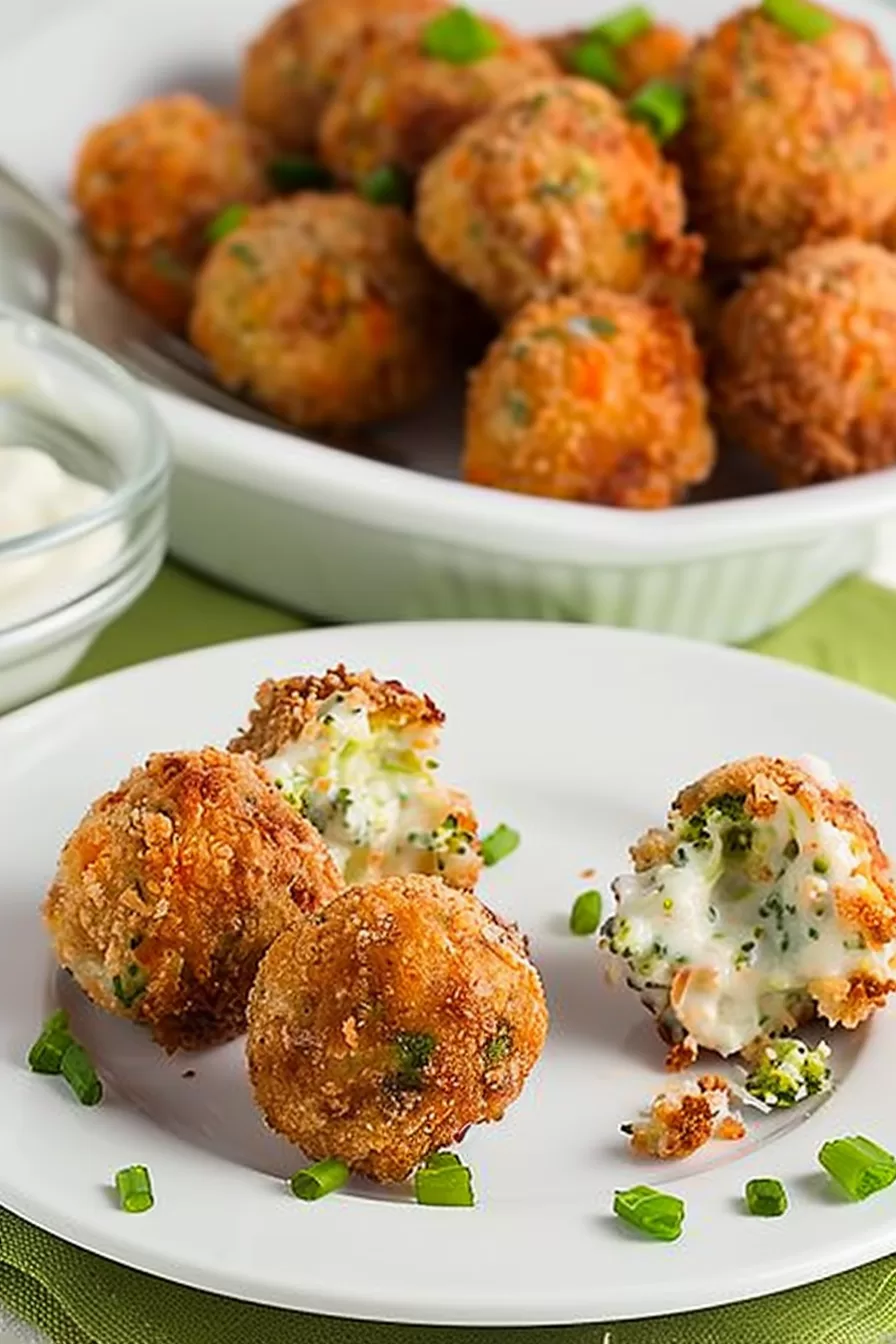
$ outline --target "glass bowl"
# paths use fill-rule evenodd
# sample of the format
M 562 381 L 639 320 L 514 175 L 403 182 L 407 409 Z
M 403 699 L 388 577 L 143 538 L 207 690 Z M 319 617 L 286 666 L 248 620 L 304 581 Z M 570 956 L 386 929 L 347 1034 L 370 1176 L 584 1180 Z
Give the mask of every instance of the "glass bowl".
M 111 360 L 78 339 L 7 305 L 0 304 L 0 446 L 29 446 L 48 452 L 68 473 L 104 488 L 109 495 L 98 505 L 66 521 L 19 537 L 0 539 L 0 712 L 45 693 L 65 678 L 103 628 L 125 610 L 148 587 L 163 561 L 166 543 L 169 454 L 165 430 L 140 385 Z M 82 561 L 90 541 L 90 564 Z

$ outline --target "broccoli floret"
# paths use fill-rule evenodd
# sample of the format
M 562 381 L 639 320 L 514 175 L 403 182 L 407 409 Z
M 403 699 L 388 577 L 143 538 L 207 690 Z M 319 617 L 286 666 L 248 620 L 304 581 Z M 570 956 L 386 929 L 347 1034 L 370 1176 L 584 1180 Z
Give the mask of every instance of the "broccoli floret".
M 411 832 L 408 836 L 408 843 L 414 847 L 440 854 L 465 854 L 475 841 L 472 832 L 461 828 L 457 817 L 451 814 L 434 830 L 423 832 Z
M 752 823 L 745 811 L 745 795 L 721 794 L 707 803 L 682 822 L 678 830 L 678 840 L 699 850 L 708 848 L 712 841 L 712 826 L 720 834 L 725 851 L 729 853 L 743 853 L 752 847 L 753 829 Z
M 750 1061 L 751 1065 L 745 1083 L 746 1091 L 769 1106 L 789 1107 L 811 1096 L 828 1090 L 831 1086 L 830 1047 L 823 1041 L 813 1050 L 797 1038 L 783 1038 L 764 1043 Z

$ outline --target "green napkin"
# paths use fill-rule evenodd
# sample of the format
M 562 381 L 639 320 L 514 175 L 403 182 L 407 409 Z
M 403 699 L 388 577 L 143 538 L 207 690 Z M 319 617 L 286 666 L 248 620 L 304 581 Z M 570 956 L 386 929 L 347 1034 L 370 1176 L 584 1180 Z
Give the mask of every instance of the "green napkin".
M 42 1330 L 56 1344 L 463 1344 L 472 1339 L 475 1344 L 896 1344 L 896 1255 L 808 1287 L 733 1306 L 656 1320 L 521 1330 L 470 1330 L 365 1324 L 251 1306 L 174 1285 L 118 1266 L 70 1246 L 0 1209 L 0 1305 Z M 188 648 L 301 627 L 297 618 L 222 590 L 170 565 L 143 599 L 96 643 L 73 679 L 82 680 L 120 666 Z M 859 578 L 841 584 L 790 624 L 751 646 L 769 655 L 804 663 L 896 697 L 896 594 Z

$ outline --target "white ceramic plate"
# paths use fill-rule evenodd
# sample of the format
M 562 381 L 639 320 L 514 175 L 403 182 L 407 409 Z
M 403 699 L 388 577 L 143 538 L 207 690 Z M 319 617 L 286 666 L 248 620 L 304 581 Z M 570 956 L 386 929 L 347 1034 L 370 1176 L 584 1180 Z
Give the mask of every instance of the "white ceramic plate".
M 156 394 L 176 447 L 171 539 L 179 557 L 228 582 L 306 612 L 343 620 L 460 616 L 543 617 L 645 627 L 718 640 L 743 640 L 792 615 L 836 579 L 867 564 L 874 551 L 874 524 L 896 513 L 896 471 L 795 492 L 701 503 L 650 515 L 516 496 L 465 485 L 456 480 L 460 438 L 459 388 L 443 404 L 378 435 L 367 459 L 299 437 L 251 426 L 171 395 Z M 240 52 L 277 0 L 80 0 L 21 45 L 9 44 L 0 55 L 0 157 L 46 193 L 64 196 L 78 144 L 89 127 L 148 95 L 185 86 L 222 100 L 231 97 Z M 483 6 L 533 32 L 590 20 L 617 0 L 492 0 Z M 21 302 L 40 302 L 43 253 L 9 228 L 0 237 L 0 290 Z M 695 31 L 705 31 L 734 6 L 734 0 L 657 0 L 654 11 Z M 872 23 L 892 50 L 896 50 L 896 16 L 871 0 L 852 0 L 848 9 Z
M 813 1111 L 756 1122 L 743 1144 L 714 1146 L 673 1167 L 634 1160 L 617 1129 L 663 1084 L 662 1049 L 647 1015 L 630 993 L 604 985 L 593 944 L 568 933 L 567 913 L 589 867 L 605 892 L 639 830 L 660 818 L 675 788 L 724 758 L 760 751 L 825 754 L 882 824 L 884 840 L 896 841 L 891 763 L 896 753 L 896 706 L 827 679 L 748 656 L 648 636 L 556 626 L 441 624 L 317 632 L 226 646 L 142 667 L 43 701 L 0 724 L 0 1204 L 102 1255 L 196 1286 L 285 1307 L 399 1321 L 490 1324 L 560 1323 L 672 1312 L 785 1288 L 870 1259 L 896 1248 L 896 1193 L 852 1207 L 832 1195 L 814 1157 L 825 1138 L 859 1131 L 895 1147 L 891 1092 L 880 1084 L 896 1049 L 896 1015 L 881 1013 L 868 1030 L 836 1036 L 837 1092 Z M 239 1043 L 194 1057 L 165 1058 L 135 1027 L 96 1014 L 51 964 L 36 912 L 59 846 L 90 800 L 151 750 L 222 742 L 240 722 L 260 677 L 322 668 L 341 657 L 430 690 L 448 711 L 444 774 L 471 789 L 485 826 L 508 820 L 522 831 L 522 849 L 483 879 L 483 898 L 526 928 L 546 984 L 553 1019 L 547 1047 L 525 1094 L 501 1125 L 472 1130 L 462 1145 L 480 1196 L 474 1211 L 418 1208 L 406 1192 L 362 1183 L 315 1205 L 297 1203 L 282 1181 L 302 1159 L 263 1128 L 251 1105 Z M 42 1018 L 61 996 L 110 1086 L 101 1108 L 81 1109 L 56 1080 L 31 1075 L 22 1060 Z M 686 1232 L 676 1245 L 649 1243 L 610 1216 L 612 1190 L 641 1181 L 670 1186 L 687 1200 Z M 108 1184 L 115 1169 L 137 1161 L 151 1166 L 157 1207 L 141 1218 L 118 1212 Z M 787 1218 L 771 1223 L 745 1216 L 739 1197 L 749 1176 L 783 1177 L 793 1200 Z

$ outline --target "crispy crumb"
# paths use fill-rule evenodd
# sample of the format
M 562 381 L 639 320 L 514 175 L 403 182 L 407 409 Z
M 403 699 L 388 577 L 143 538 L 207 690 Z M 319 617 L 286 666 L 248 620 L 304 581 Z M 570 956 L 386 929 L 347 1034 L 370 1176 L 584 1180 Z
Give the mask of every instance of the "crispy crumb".
M 699 1050 L 692 1037 L 687 1036 L 681 1041 L 671 1044 L 665 1058 L 665 1068 L 671 1072 L 680 1072 L 691 1066 L 697 1059 Z
M 728 1082 L 719 1075 L 705 1074 L 694 1080 L 688 1080 L 654 1097 L 646 1118 L 632 1127 L 630 1143 L 636 1153 L 666 1159 L 679 1159 L 689 1156 L 714 1138 L 730 1141 L 742 1139 L 747 1131 L 739 1116 L 730 1110 L 731 1092 Z

